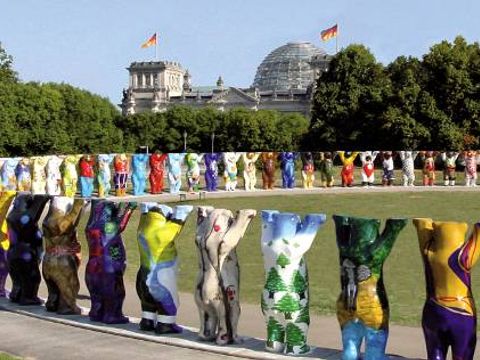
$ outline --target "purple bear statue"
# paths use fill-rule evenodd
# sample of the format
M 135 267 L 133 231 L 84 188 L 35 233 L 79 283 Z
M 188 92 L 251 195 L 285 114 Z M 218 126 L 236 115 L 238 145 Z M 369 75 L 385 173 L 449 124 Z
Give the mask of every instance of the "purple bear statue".
M 87 287 L 90 293 L 91 301 L 91 308 L 89 316 L 92 321 L 98 321 L 109 324 L 127 323 L 129 319 L 122 314 L 122 307 L 125 296 L 125 290 L 123 276 L 126 266 L 126 255 L 121 235 L 128 223 L 132 212 L 136 207 L 136 203 L 130 202 L 118 203 L 106 200 L 96 200 L 92 200 L 90 216 L 85 230 L 89 248 L 89 259 L 87 264 L 85 277 Z
M 221 153 L 204 153 L 205 173 L 205 179 L 206 187 L 207 191 L 211 192 L 213 191 L 217 191 L 218 179 L 218 163 L 221 158 Z
M 295 162 L 298 156 L 298 154 L 294 152 L 282 152 L 279 157 L 281 163 L 282 179 L 282 187 L 285 188 L 291 189 L 295 187 Z

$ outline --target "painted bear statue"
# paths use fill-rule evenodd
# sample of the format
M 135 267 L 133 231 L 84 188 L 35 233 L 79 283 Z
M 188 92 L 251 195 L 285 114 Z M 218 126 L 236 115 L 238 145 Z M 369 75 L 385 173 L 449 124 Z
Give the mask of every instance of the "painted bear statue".
M 237 327 L 240 314 L 239 291 L 239 266 L 235 248 L 245 233 L 252 219 L 256 215 L 256 211 L 251 209 L 239 210 L 235 217 L 230 210 L 222 209 L 215 209 L 211 207 L 198 207 L 198 214 L 196 236 L 196 243 L 199 262 L 199 269 L 195 294 L 195 301 L 197 305 L 200 317 L 200 338 L 210 341 L 215 341 L 220 345 L 231 343 L 238 343 Z
M 42 302 L 38 297 L 38 290 L 41 278 L 39 266 L 43 250 L 42 245 L 42 234 L 39 227 L 38 222 L 43 211 L 50 197 L 46 195 L 19 194 L 15 199 L 12 209 L 7 217 L 8 235 L 10 246 L 8 250 L 7 257 L 9 273 L 12 280 L 12 289 L 10 295 L 10 300 L 21 305 L 37 305 Z
M 6 281 L 8 274 L 7 251 L 8 251 L 10 244 L 8 237 L 8 233 L 6 219 L 9 209 L 16 195 L 16 191 L 5 191 L 0 194 L 0 297 L 7 297 L 7 292 L 5 288 Z
M 45 252 L 42 264 L 42 273 L 48 289 L 48 299 L 45 305 L 47 311 L 56 312 L 60 314 L 80 314 L 80 309 L 76 304 L 76 300 L 80 286 L 78 275 L 78 271 L 80 263 L 80 244 L 77 237 L 77 229 L 84 204 L 82 199 L 73 199 L 69 197 L 64 197 L 56 196 L 51 201 L 49 209 L 42 226 L 45 246 Z
M 266 279 L 262 295 L 261 306 L 267 326 L 267 334 L 266 351 L 298 355 L 307 353 L 311 350 L 307 344 L 307 334 L 310 320 L 309 315 L 309 292 L 307 267 L 304 255 L 309 249 L 320 226 L 325 222 L 326 218 L 325 214 L 308 214 L 302 221 L 299 215 L 292 213 L 282 213 L 272 210 L 263 210 L 262 215 L 262 230 L 261 245 L 264 261 L 265 275 Z
M 90 293 L 91 301 L 91 309 L 88 315 L 92 321 L 98 321 L 109 324 L 122 323 L 128 322 L 128 318 L 123 315 L 122 308 L 125 297 L 125 289 L 123 279 L 126 266 L 126 254 L 121 235 L 128 223 L 132 213 L 136 206 L 135 202 L 125 202 L 119 203 L 101 199 L 94 199 L 91 203 L 91 210 L 85 231 L 89 249 L 89 258 L 85 272 L 86 285 Z
M 114 154 L 99 154 L 97 157 L 97 175 L 98 193 L 98 197 L 103 198 L 108 197 L 111 190 L 111 181 L 112 177 L 111 170 L 111 165 L 114 158 Z
M 335 224 L 337 244 L 339 251 L 341 282 L 341 292 L 337 301 L 337 317 L 342 331 L 343 353 L 342 359 L 351 360 L 361 359 L 368 360 L 386 359 L 385 354 L 385 349 L 388 337 L 389 313 L 388 301 L 383 280 L 383 265 L 390 252 L 400 232 L 407 223 L 407 219 L 388 219 L 383 232 L 379 234 L 380 221 L 376 219 L 363 218 L 333 215 Z M 365 353 L 363 357 L 360 356 L 360 349 L 363 339 L 365 339 Z
M 146 186 L 147 176 L 147 165 L 149 161 L 149 154 L 139 153 L 132 155 L 132 175 L 133 195 L 144 195 Z
M 140 329 L 144 331 L 154 331 L 159 334 L 174 333 L 181 332 L 181 328 L 176 324 L 176 317 L 179 304 L 177 288 L 177 253 L 175 242 L 182 229 L 189 214 L 193 210 L 193 206 L 179 206 L 172 208 L 158 203 L 141 203 L 141 218 L 137 233 L 138 246 L 140 254 L 140 267 L 137 274 L 136 286 L 142 309 L 142 319 L 140 323 Z

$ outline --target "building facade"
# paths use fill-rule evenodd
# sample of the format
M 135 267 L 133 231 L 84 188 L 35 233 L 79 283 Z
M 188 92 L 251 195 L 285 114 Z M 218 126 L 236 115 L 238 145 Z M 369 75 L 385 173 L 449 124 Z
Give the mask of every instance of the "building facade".
M 297 42 L 284 45 L 272 51 L 262 62 L 258 68 L 252 86 L 248 88 L 242 88 L 224 85 L 224 80 L 220 76 L 215 86 L 192 86 L 190 73 L 178 63 L 165 61 L 139 62 L 134 62 L 127 69 L 129 73 L 129 86 L 124 91 L 121 106 L 123 114 L 132 114 L 145 111 L 162 112 L 174 105 L 184 105 L 198 108 L 208 106 L 216 108 L 222 111 L 237 107 L 243 107 L 255 110 L 265 109 L 286 112 L 297 112 L 309 116 L 313 93 L 316 80 L 322 71 L 326 71 L 331 57 L 322 50 L 307 42 Z

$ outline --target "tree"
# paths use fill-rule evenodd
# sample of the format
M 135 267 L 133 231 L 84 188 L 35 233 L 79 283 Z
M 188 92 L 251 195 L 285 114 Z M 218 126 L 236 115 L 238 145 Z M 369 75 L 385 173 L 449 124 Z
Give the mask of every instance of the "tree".
M 292 323 L 288 323 L 286 327 L 286 335 L 287 353 L 293 352 L 293 346 L 298 346 L 302 347 L 301 353 L 307 352 L 309 350 L 305 343 L 306 341 L 305 335 L 299 327 Z
M 391 82 L 391 93 L 386 108 L 380 118 L 380 133 L 383 135 L 376 141 L 379 147 L 394 149 L 415 149 L 421 146 L 425 146 L 430 140 L 430 130 L 418 120 L 419 100 L 422 97 L 425 79 L 421 66 L 421 62 L 415 58 L 408 58 L 400 56 L 387 67 L 387 72 Z
M 301 307 L 298 300 L 294 299 L 289 293 L 287 293 L 274 305 L 273 309 L 275 309 L 285 314 L 285 319 L 288 319 L 286 320 L 292 319 L 292 313 L 301 309 Z
M 478 43 L 468 44 L 463 37 L 459 36 L 451 43 L 444 41 L 431 47 L 430 52 L 423 57 L 422 66 L 426 75 L 425 90 L 428 94 L 425 98 L 422 110 L 423 121 L 431 128 L 433 142 L 431 147 L 438 148 L 442 147 L 454 150 L 463 148 L 465 136 L 478 143 L 480 133 L 479 129 L 480 109 L 480 90 L 478 86 L 480 63 L 480 48 Z
M 308 285 L 305 278 L 304 278 L 298 270 L 296 270 L 293 275 L 292 277 L 292 281 L 290 287 L 291 291 L 296 292 L 294 293 L 300 294 L 300 297 L 302 300 L 302 296 L 301 294 L 303 294 L 303 298 L 305 297 L 304 294 L 307 289 L 308 289 Z
M 281 253 L 278 257 L 276 261 L 276 264 L 280 266 L 281 268 L 285 268 L 286 266 L 290 264 L 290 260 L 288 258 L 284 253 Z
M 264 287 L 269 293 L 269 298 L 273 300 L 274 294 L 275 292 L 284 291 L 288 291 L 287 287 L 275 268 L 271 268 L 269 271 L 266 282 Z
M 9 83 L 18 81 L 17 73 L 14 71 L 12 66 L 13 64 L 13 57 L 7 53 L 5 49 L 2 47 L 2 43 L 0 41 L 0 82 L 7 82 Z
M 308 305 L 303 307 L 302 308 L 300 312 L 300 313 L 295 321 L 297 323 L 303 323 L 310 324 L 309 309 Z
M 309 134 L 307 138 L 307 146 L 311 149 L 330 149 L 335 150 L 342 149 L 365 148 L 372 146 L 371 140 L 377 138 L 376 133 L 378 126 L 378 116 L 383 112 L 385 101 L 388 97 L 390 88 L 390 83 L 384 67 L 378 62 L 368 49 L 361 45 L 350 45 L 335 56 L 331 61 L 327 72 L 323 72 L 318 80 L 312 108 L 312 117 Z
M 264 110 L 259 110 L 253 115 L 255 116 L 257 125 L 259 129 L 260 137 L 260 143 L 258 144 L 258 148 L 264 151 L 274 151 L 280 149 L 278 146 L 280 113 L 274 111 Z
M 276 146 L 273 150 L 293 151 L 298 150 L 302 141 L 304 136 L 308 133 L 309 122 L 307 118 L 302 115 L 298 113 L 292 113 L 290 114 L 281 114 L 277 127 L 277 141 Z
M 61 95 L 45 86 L 34 83 L 23 84 L 19 83 L 6 84 L 2 84 L 6 92 L 0 91 L 0 117 L 3 121 L 2 128 L 0 132 L 2 147 L 6 155 L 29 155 L 69 151 L 69 138 L 64 124 L 61 117 L 62 101 Z
M 166 115 L 166 129 L 163 141 L 166 145 L 166 151 L 171 152 L 183 152 L 184 144 L 184 133 L 186 133 L 187 151 L 195 151 L 198 147 L 200 143 L 198 136 L 198 126 L 195 120 L 195 112 L 192 108 L 185 106 L 175 106 L 167 110 Z
M 277 342 L 284 343 L 285 339 L 285 330 L 283 326 L 276 320 L 272 317 L 269 317 L 269 319 L 267 325 L 267 347 L 273 348 L 274 346 L 274 342 Z
M 123 136 L 123 150 L 129 152 L 134 152 L 138 150 L 139 146 L 148 146 L 152 152 L 157 149 L 165 151 L 168 149 L 168 145 L 162 141 L 165 133 L 166 121 L 163 113 L 143 112 L 141 113 L 117 118 L 116 125 L 122 130 Z
M 229 144 L 225 144 L 229 151 L 256 151 L 261 150 L 261 135 L 257 120 L 253 111 L 242 108 L 235 108 L 225 113 L 223 126 L 225 126 L 228 132 Z
M 198 128 L 198 135 L 199 143 L 197 151 L 202 152 L 211 152 L 212 140 L 212 134 L 215 134 L 214 143 L 214 149 L 221 149 L 220 145 L 226 140 L 222 138 L 223 133 L 223 129 L 220 129 L 220 125 L 223 121 L 223 116 L 220 111 L 214 108 L 209 107 L 199 109 L 195 113 L 195 120 L 197 124 Z
M 57 84 L 52 83 L 44 85 L 60 93 L 63 100 L 63 106 L 61 114 L 61 118 L 65 125 L 70 137 L 71 151 L 83 153 L 118 152 L 123 150 L 122 141 L 122 133 L 116 126 L 116 120 L 120 115 L 118 110 L 109 100 L 66 84 Z

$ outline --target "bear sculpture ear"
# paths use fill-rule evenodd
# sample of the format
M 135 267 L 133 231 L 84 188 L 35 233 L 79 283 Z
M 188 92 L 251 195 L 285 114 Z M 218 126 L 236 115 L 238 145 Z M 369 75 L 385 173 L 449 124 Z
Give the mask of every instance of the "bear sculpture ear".
M 215 209 L 211 206 L 199 206 L 197 210 L 198 221 L 196 222 L 198 223 L 202 222 L 205 218 L 209 216 L 209 214 Z
M 215 209 L 211 206 L 199 206 L 198 209 L 198 216 L 201 217 L 206 217 Z

